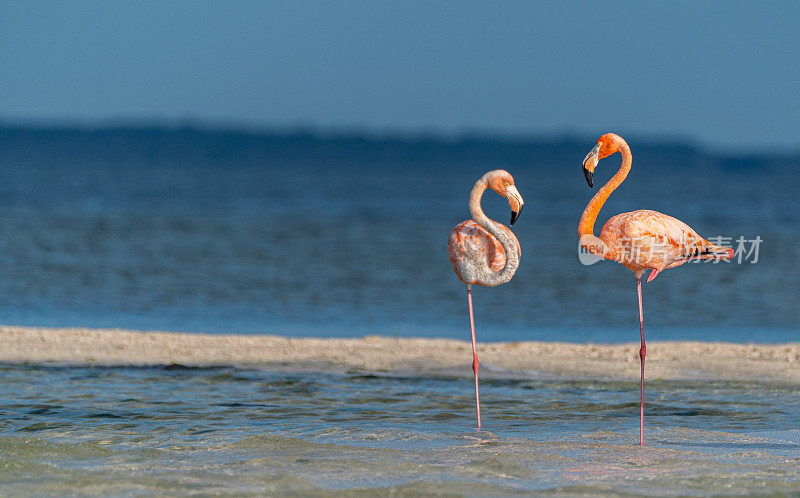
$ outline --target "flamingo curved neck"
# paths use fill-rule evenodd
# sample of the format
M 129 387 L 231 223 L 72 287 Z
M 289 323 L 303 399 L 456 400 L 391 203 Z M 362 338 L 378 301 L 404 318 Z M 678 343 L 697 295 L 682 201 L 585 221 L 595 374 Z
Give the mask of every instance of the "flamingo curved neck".
M 617 172 L 593 197 L 587 205 L 581 217 L 578 228 L 579 236 L 582 238 L 587 235 L 594 237 L 594 226 L 600 210 L 611 194 L 626 178 L 631 168 L 632 160 L 632 155 L 627 143 L 623 142 L 618 150 L 622 156 L 622 164 Z
M 504 230 L 484 213 L 481 207 L 481 201 L 483 194 L 488 186 L 488 178 L 484 176 L 476 182 L 470 194 L 469 207 L 472 218 L 476 223 L 485 229 L 498 240 L 504 249 L 506 254 L 506 263 L 503 269 L 493 274 L 498 284 L 506 282 L 512 278 L 519 264 L 519 255 L 516 244 L 505 230 Z

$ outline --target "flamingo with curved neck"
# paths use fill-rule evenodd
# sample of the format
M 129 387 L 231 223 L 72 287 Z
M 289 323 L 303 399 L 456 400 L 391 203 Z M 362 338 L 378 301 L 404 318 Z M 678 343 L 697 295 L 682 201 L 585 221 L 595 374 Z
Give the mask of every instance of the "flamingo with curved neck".
M 457 225 L 450 233 L 448 244 L 448 256 L 456 274 L 461 281 L 466 284 L 473 354 L 473 368 L 475 385 L 476 408 L 478 429 L 481 429 L 481 419 L 478 386 L 478 362 L 471 289 L 472 285 L 493 287 L 510 281 L 519 266 L 521 250 L 518 240 L 510 229 L 486 216 L 481 207 L 481 199 L 486 189 L 490 188 L 502 196 L 507 198 L 512 212 L 510 224 L 514 225 L 525 203 L 515 186 L 513 177 L 506 170 L 494 170 L 488 172 L 476 181 L 469 198 L 469 208 L 472 218 Z
M 628 144 L 618 135 L 608 132 L 598 139 L 594 148 L 587 154 L 582 164 L 584 174 L 589 187 L 593 187 L 593 173 L 600 160 L 618 152 L 622 155 L 622 164 L 617 172 L 590 200 L 581 217 L 578 228 L 580 245 L 592 254 L 618 262 L 633 272 L 636 278 L 640 325 L 641 344 L 639 353 L 640 359 L 640 445 L 643 445 L 643 414 L 644 376 L 646 345 L 644 335 L 641 278 L 644 271 L 650 270 L 647 281 L 651 281 L 663 270 L 676 267 L 695 259 L 730 260 L 734 254 L 733 249 L 712 244 L 680 220 L 656 211 L 640 210 L 618 214 L 607 221 L 603 227 L 599 237 L 594 235 L 594 225 L 600 210 L 611 194 L 627 177 L 632 165 L 632 155 Z

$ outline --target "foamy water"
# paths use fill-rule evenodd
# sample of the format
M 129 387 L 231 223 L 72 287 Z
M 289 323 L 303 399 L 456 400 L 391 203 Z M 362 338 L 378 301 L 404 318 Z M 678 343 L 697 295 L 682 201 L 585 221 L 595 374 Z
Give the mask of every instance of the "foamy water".
M 120 368 L 5 366 L 0 369 L 4 381 L 0 386 L 0 491 L 4 494 L 81 494 L 262 493 L 351 494 L 360 491 L 448 492 L 463 494 L 498 494 L 552 490 L 571 493 L 614 492 L 657 494 L 760 493 L 795 493 L 800 491 L 800 395 L 795 385 L 768 382 L 650 381 L 647 386 L 646 448 L 638 448 L 638 394 L 636 382 L 584 380 L 486 379 L 482 382 L 484 430 L 475 431 L 471 380 L 468 376 L 378 375 L 361 371 L 337 374 L 212 367 L 206 368 L 166 367 Z

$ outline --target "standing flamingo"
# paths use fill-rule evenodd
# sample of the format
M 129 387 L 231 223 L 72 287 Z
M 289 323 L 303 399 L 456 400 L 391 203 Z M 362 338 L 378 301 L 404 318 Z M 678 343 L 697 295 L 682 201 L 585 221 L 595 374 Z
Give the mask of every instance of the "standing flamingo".
M 640 399 L 640 446 L 643 445 L 643 404 L 646 346 L 644 337 L 641 280 L 644 270 L 650 270 L 647 281 L 651 281 L 663 270 L 679 266 L 693 259 L 705 259 L 730 260 L 734 254 L 733 249 L 712 244 L 680 220 L 653 210 L 640 210 L 618 214 L 607 221 L 598 238 L 593 234 L 595 221 L 601 208 L 611 194 L 626 178 L 631 168 L 632 156 L 628 144 L 618 135 L 609 132 L 598 139 L 595 146 L 585 157 L 582 164 L 585 177 L 589 187 L 593 186 L 593 173 L 599 161 L 617 152 L 622 155 L 622 164 L 618 171 L 594 196 L 587 205 L 581 217 L 578 229 L 581 246 L 591 253 L 619 263 L 634 272 L 636 279 L 640 323 L 641 345 L 639 353 L 641 366 Z
M 506 170 L 492 170 L 483 175 L 475 184 L 469 197 L 469 207 L 472 218 L 457 225 L 450 233 L 448 244 L 448 256 L 456 274 L 461 281 L 466 284 L 472 342 L 477 421 L 478 429 L 481 429 L 481 420 L 478 387 L 478 361 L 472 303 L 471 286 L 476 285 L 492 287 L 508 282 L 514 275 L 519 265 L 521 250 L 520 244 L 511 230 L 505 226 L 492 220 L 485 215 L 480 205 L 483 194 L 487 187 L 507 198 L 512 212 L 510 224 L 514 224 L 523 209 L 523 199 L 515 186 L 513 177 Z

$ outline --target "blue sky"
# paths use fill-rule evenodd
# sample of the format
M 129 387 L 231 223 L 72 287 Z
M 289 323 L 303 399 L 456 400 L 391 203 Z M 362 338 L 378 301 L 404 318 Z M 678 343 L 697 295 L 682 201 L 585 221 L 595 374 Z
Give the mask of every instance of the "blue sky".
M 313 2 L 290 0 L 284 2 L 200 1 L 147 1 L 3 2 L 0 6 L 0 120 L 36 122 L 150 120 L 277 126 L 307 126 L 395 131 L 457 132 L 467 130 L 537 134 L 617 132 L 624 135 L 675 136 L 692 139 L 716 149 L 800 149 L 800 29 L 800 2 L 645 2 L 623 1 L 587 2 L 367 1 Z

